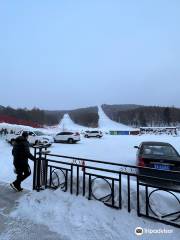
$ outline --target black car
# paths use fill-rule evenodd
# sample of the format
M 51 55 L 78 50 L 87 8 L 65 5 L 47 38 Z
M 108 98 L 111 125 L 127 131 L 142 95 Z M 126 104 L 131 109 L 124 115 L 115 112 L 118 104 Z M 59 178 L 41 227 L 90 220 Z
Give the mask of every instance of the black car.
M 136 146 L 134 147 L 138 149 L 137 154 L 137 166 L 140 167 L 139 171 L 139 175 L 143 175 L 142 179 L 152 180 L 149 177 L 161 178 L 165 180 L 176 180 L 180 181 L 180 155 L 179 154 L 176 150 L 171 144 L 163 142 L 142 142 L 140 146 Z M 172 173 L 167 171 L 179 171 L 179 172 L 176 173 L 172 172 Z M 145 167 L 149 168 L 151 169 L 145 169 L 147 168 Z

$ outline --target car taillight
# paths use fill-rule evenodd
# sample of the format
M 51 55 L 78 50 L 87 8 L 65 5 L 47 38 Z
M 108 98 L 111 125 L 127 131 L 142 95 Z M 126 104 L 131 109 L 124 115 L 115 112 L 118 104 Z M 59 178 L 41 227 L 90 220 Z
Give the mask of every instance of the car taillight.
M 140 167 L 144 167 L 145 165 L 144 159 L 143 158 L 139 158 L 138 166 Z

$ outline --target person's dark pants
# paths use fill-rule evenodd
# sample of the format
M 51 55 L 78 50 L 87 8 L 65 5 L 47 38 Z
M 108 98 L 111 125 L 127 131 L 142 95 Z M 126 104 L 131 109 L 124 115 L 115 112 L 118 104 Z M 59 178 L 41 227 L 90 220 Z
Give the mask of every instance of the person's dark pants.
M 21 186 L 21 182 L 25 180 L 25 179 L 31 175 L 31 170 L 28 164 L 27 165 L 21 166 L 19 166 L 15 165 L 15 171 L 17 175 L 17 177 L 15 181 L 14 182 L 15 185 L 19 187 Z

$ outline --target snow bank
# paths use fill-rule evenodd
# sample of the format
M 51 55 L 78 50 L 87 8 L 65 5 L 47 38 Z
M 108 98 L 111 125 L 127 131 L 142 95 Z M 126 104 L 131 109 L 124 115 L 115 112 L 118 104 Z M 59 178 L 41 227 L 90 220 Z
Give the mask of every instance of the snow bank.
M 16 132 L 20 131 L 21 130 L 29 130 L 30 131 L 35 129 L 35 128 L 28 126 L 22 125 L 12 124 L 4 123 L 0 123 L 0 129 L 5 128 L 8 130 L 8 133 L 11 129 L 12 130 Z
M 148 214 L 155 217 L 154 213 L 160 217 L 167 214 L 180 211 L 180 206 L 178 200 L 171 194 L 173 193 L 180 200 L 180 186 L 174 186 L 175 190 L 179 190 L 179 193 L 174 193 L 176 192 L 171 191 L 172 193 L 160 190 L 156 187 L 152 188 L 148 187 L 148 193 L 152 195 L 149 198 L 151 209 Z M 112 205 L 111 190 L 112 182 L 106 178 L 107 177 L 113 177 L 114 179 L 118 179 L 118 174 L 104 173 L 105 172 L 91 170 L 92 175 L 93 174 L 105 175 L 105 179 L 99 178 L 92 176 L 91 189 L 91 199 L 97 200 L 102 199 L 107 204 Z M 130 209 L 137 211 L 137 178 L 130 176 L 130 186 L 129 190 L 130 196 Z M 121 193 L 121 200 L 123 208 L 128 209 L 128 187 L 127 176 L 122 174 Z M 65 181 L 64 176 L 60 170 L 56 169 L 54 174 L 52 176 L 52 185 L 58 187 L 60 183 L 62 183 Z M 144 213 L 146 212 L 145 205 L 145 189 L 144 185 L 139 187 L 140 206 L 141 212 Z M 115 180 L 114 183 L 114 206 L 119 208 L 119 182 Z M 81 196 L 83 195 L 83 179 L 82 172 L 80 172 L 78 177 L 79 181 L 79 187 L 78 191 Z M 75 172 L 73 175 L 73 193 L 76 194 L 77 188 L 77 176 Z M 89 185 L 88 178 L 86 178 L 86 188 L 85 197 L 89 199 Z M 168 217 L 167 219 L 169 221 L 178 216 Z M 70 179 L 68 182 L 68 192 L 70 189 Z M 86 173 L 90 173 L 89 169 L 86 169 Z M 180 219 L 176 222 L 180 224 Z
M 76 197 L 68 193 L 64 193 L 59 190 L 53 191 L 47 190 L 39 193 L 35 192 L 30 193 L 22 197 L 16 210 L 10 215 L 13 217 L 19 219 L 31 220 L 34 223 L 46 225 L 50 230 L 58 233 L 61 239 L 68 240 L 72 240 L 76 239 L 81 240 L 109 240 L 124 239 L 129 240 L 136 239 L 136 236 L 134 232 L 136 227 L 139 227 L 153 229 L 168 229 L 173 233 L 162 236 L 165 239 L 178 239 L 179 230 L 162 224 L 137 217 L 136 212 L 132 211 L 130 214 L 125 210 L 117 210 L 106 207 L 102 203 L 95 201 L 90 201 L 80 196 Z M 145 234 L 142 239 L 150 239 L 151 236 L 154 239 L 159 239 L 159 234 L 152 234 L 153 236 Z

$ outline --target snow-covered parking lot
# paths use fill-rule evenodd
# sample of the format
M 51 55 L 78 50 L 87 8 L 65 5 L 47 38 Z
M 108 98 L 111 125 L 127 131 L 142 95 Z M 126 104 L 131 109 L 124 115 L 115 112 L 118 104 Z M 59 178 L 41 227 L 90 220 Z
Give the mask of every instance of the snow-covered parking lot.
M 53 144 L 50 149 L 51 153 L 69 156 L 78 157 L 111 162 L 124 163 L 132 165 L 136 165 L 136 150 L 133 146 L 138 145 L 143 141 L 162 141 L 171 143 L 177 150 L 180 154 L 180 137 L 176 137 L 164 135 L 158 136 L 153 135 L 131 136 L 115 136 L 105 135 L 102 139 L 98 139 L 94 138 L 88 139 L 81 137 L 81 141 L 76 144 L 69 144 L 59 143 Z M 11 152 L 12 148 L 4 139 L 0 139 L 0 157 L 1 155 L 0 161 L 1 167 L 0 180 L 4 181 L 9 182 L 13 180 L 15 176 L 13 171 L 12 158 Z M 23 184 L 27 189 L 31 189 L 32 185 L 32 176 L 23 183 Z M 29 161 L 31 166 L 33 162 Z M 33 148 L 32 151 L 33 154 Z
M 99 160 L 113 162 L 130 164 L 134 165 L 136 161 L 136 149 L 134 149 L 134 145 L 139 145 L 143 141 L 159 141 L 168 142 L 172 144 L 178 151 L 180 154 L 180 137 L 166 136 L 168 135 L 158 136 L 153 135 L 131 136 L 132 135 L 126 136 L 119 136 L 103 135 L 105 136 L 101 139 L 92 138 L 88 139 L 81 137 L 81 142 L 73 145 L 65 144 L 54 144 L 51 149 L 52 152 L 58 153 L 64 155 L 70 156 L 74 156 Z

